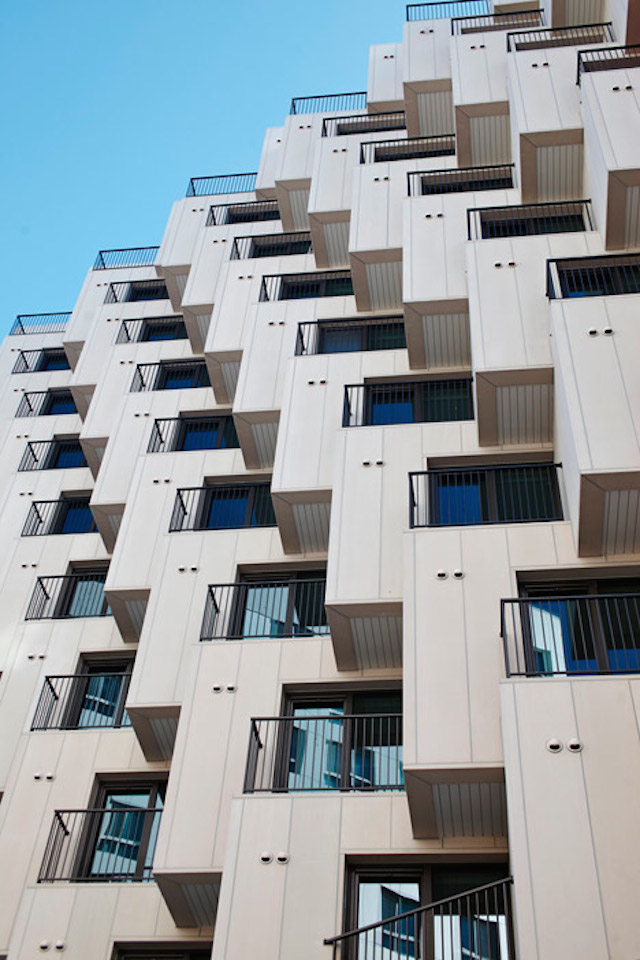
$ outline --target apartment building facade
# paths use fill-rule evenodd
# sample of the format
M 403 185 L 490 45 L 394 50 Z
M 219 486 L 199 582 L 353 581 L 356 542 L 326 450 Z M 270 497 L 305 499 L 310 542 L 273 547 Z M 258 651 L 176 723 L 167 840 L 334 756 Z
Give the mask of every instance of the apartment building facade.
M 196 178 L 172 209 L 161 246 L 100 252 L 71 313 L 18 317 L 2 348 L 0 492 L 0 957 L 19 960 L 60 953 L 70 960 L 400 960 L 638 960 L 640 938 L 635 912 L 640 886 L 640 372 L 640 28 L 635 0 L 549 0 L 543 4 L 459 0 L 409 5 L 402 41 L 371 47 L 367 92 L 295 99 L 283 126 L 267 130 L 258 173 Z

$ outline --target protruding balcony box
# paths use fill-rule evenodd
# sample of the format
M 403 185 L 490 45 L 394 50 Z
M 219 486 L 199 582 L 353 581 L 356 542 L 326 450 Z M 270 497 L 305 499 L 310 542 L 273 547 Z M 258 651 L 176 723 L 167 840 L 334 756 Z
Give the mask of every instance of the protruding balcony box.
M 510 862 L 515 881 L 514 892 L 520 956 L 525 956 L 529 944 L 536 942 L 541 955 L 605 956 L 610 949 L 610 931 L 616 930 L 616 948 L 622 956 L 636 956 L 640 949 L 640 936 L 634 914 L 637 908 L 635 893 L 640 882 L 640 843 L 637 826 L 636 805 L 640 781 L 640 768 L 635 721 L 640 685 L 637 678 L 561 679 L 524 679 L 501 684 L 502 735 L 508 800 Z M 627 881 L 620 886 L 620 864 L 625 863 Z M 587 901 L 601 904 L 599 910 L 585 911 Z M 554 924 L 545 921 L 553 911 Z
M 458 165 L 463 166 L 511 163 L 511 149 L 509 107 L 506 80 L 506 46 L 503 31 L 454 35 L 451 40 L 451 66 Z
M 266 822 L 289 821 L 293 809 L 300 804 L 324 822 L 334 804 L 349 800 L 356 817 L 367 819 L 367 813 L 382 806 L 395 810 L 404 843 L 413 846 L 404 797 L 401 792 L 345 795 L 329 790 L 305 795 L 297 792 L 248 794 L 238 801 L 245 789 L 252 735 L 251 717 L 279 715 L 282 705 L 282 693 L 303 678 L 326 695 L 341 678 L 336 669 L 328 637 L 300 637 L 208 642 L 189 646 L 190 666 L 172 762 L 181 769 L 180 781 L 170 781 L 165 804 L 170 813 L 161 826 L 153 871 L 168 900 L 168 881 L 179 885 L 198 875 L 218 885 L 231 866 L 225 858 L 229 836 L 235 837 L 236 817 L 232 806 L 254 806 L 258 811 L 271 810 L 268 820 L 263 820 L 259 853 L 266 848 L 275 853 L 290 849 L 284 838 L 263 833 Z M 217 731 L 204 755 L 191 733 L 195 726 Z M 399 684 L 399 671 L 385 671 L 376 677 L 377 689 Z M 338 850 L 331 858 L 332 883 L 337 882 L 339 867 Z M 366 832 L 370 843 L 375 842 L 378 821 L 376 817 Z M 309 832 L 308 842 L 325 844 L 325 833 Z M 248 865 L 242 856 L 238 860 L 238 867 L 245 870 Z M 180 654 L 186 659 L 185 645 L 182 641 Z M 133 690 L 128 702 L 132 704 L 137 694 Z M 262 956 L 267 948 L 264 943 L 258 949 Z M 259 856 L 251 858 L 260 868 Z
M 466 211 L 470 206 L 514 203 L 517 199 L 516 189 L 496 189 L 487 191 L 445 193 L 425 196 L 415 195 L 405 202 L 403 254 L 404 263 L 403 294 L 409 362 L 412 368 L 434 371 L 452 371 L 470 368 L 471 352 L 469 336 L 469 310 L 465 255 Z M 503 172 L 512 175 L 510 168 Z
M 550 251 L 595 251 L 602 248 L 599 234 L 592 230 L 584 233 L 558 233 L 494 239 L 477 239 L 467 244 L 467 264 L 472 355 L 476 389 L 479 441 L 481 445 L 508 444 L 524 444 L 547 448 L 554 438 L 553 373 L 548 305 L 540 281 Z
M 295 230 L 308 229 L 309 225 L 307 210 L 316 149 L 321 136 L 323 120 L 326 114 L 318 112 L 292 114 L 286 118 L 281 135 L 282 143 L 281 148 L 274 152 L 271 168 L 275 186 L 275 194 L 281 214 L 283 230 Z
M 403 43 L 386 43 L 371 46 L 369 53 L 369 63 L 367 101 L 369 112 L 386 112 L 404 109 L 403 74 L 402 63 Z
M 587 195 L 583 183 L 583 121 L 580 108 L 580 89 L 575 85 L 576 51 L 592 43 L 597 44 L 607 40 L 606 28 L 593 28 L 593 35 L 583 28 L 573 28 L 575 35 L 568 30 L 560 37 L 548 29 L 530 30 L 508 34 L 507 81 L 510 92 L 511 138 L 514 159 L 519 166 L 522 203 L 577 199 Z M 563 41 L 570 45 L 555 46 Z
M 264 199 L 275 199 L 275 178 L 281 166 L 284 149 L 283 140 L 285 127 L 272 127 L 266 129 L 264 142 L 256 179 L 256 195 Z
M 563 461 L 569 516 L 572 522 L 578 551 L 580 556 L 636 554 L 640 551 L 640 402 L 636 360 L 640 346 L 640 332 L 637 322 L 639 295 L 588 297 L 581 299 L 555 299 L 551 301 L 551 340 L 556 382 L 557 456 Z M 597 261 L 587 261 L 582 264 L 590 265 Z
M 402 60 L 404 97 L 408 137 L 451 133 L 454 128 L 450 58 L 451 22 L 449 18 L 441 18 L 441 12 L 433 15 L 439 18 L 404 23 L 403 32 L 403 56 Z
M 640 229 L 636 212 L 640 196 L 640 111 L 632 93 L 640 83 L 640 67 L 583 73 L 580 77 L 586 146 L 585 186 L 593 200 L 597 221 L 605 238 L 606 248 L 611 250 L 637 248 L 640 244 Z
M 343 416 L 345 383 L 362 381 L 368 378 L 402 376 L 408 373 L 405 350 L 400 349 L 319 354 L 290 358 L 284 381 L 282 413 L 273 471 L 272 490 L 275 510 L 285 552 L 326 552 L 328 544 L 331 497 L 335 465 L 335 452 Z M 341 299 L 337 298 L 319 307 L 315 315 L 321 318 Z M 341 304 L 345 316 L 353 316 L 349 303 L 350 297 Z

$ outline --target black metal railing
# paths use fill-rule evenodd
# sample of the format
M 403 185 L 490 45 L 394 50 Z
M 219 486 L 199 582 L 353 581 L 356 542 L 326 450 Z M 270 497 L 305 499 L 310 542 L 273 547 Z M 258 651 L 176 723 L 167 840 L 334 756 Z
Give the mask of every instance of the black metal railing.
M 467 210 L 468 239 L 473 240 L 588 231 L 594 229 L 590 200 L 577 200 L 552 203 L 542 203 L 499 207 L 471 208 Z
M 574 674 L 640 673 L 640 594 L 579 594 L 572 596 L 557 593 L 546 596 L 537 596 L 501 601 L 500 633 L 504 646 L 505 665 L 508 677 L 541 677 Z
M 404 789 L 402 758 L 402 715 L 346 715 L 334 713 L 328 714 L 252 718 L 244 786 L 244 793 L 333 790 L 350 791 L 391 791 Z
M 511 52 L 558 47 L 573 46 L 584 43 L 604 43 L 608 41 L 614 41 L 611 22 L 577 25 L 509 33 L 507 37 L 507 50 Z
M 277 200 L 264 200 L 241 203 L 214 205 L 210 207 L 207 219 L 206 226 L 217 226 L 233 224 L 279 220 L 280 216 Z
M 381 132 L 406 129 L 406 120 L 404 110 L 384 113 L 366 114 L 325 118 L 322 127 L 322 137 L 330 137 Z
M 154 265 L 160 246 L 149 246 L 151 247 L 128 248 L 99 251 L 93 266 L 93 270 L 115 269 L 150 265 Z
M 451 134 L 427 136 L 405 139 L 363 142 L 360 147 L 360 163 L 365 164 L 398 160 L 404 160 L 455 155 L 456 149 L 456 141 L 455 134 Z
M 291 102 L 290 114 L 295 115 L 341 111 L 346 110 L 367 110 L 367 91 L 359 92 L 345 93 L 298 98 L 293 98 Z
M 62 497 L 58 500 L 46 501 L 33 501 L 21 532 L 21 537 L 41 536 L 61 534 L 78 534 L 95 532 L 97 528 L 89 506 L 90 494 L 84 496 Z
M 562 520 L 562 508 L 557 477 L 558 463 L 528 463 L 490 466 L 430 469 L 409 474 L 410 499 L 410 527 L 417 527 L 547 521 Z
M 407 174 L 409 196 L 414 197 L 419 196 L 500 189 L 508 189 L 513 187 L 513 164 L 502 164 L 461 168 L 411 172 Z
M 162 812 L 162 808 L 144 808 L 115 804 L 111 807 L 77 810 L 56 810 L 38 877 L 38 883 L 63 881 L 72 882 L 149 882 L 153 880 L 152 862 Z
M 200 641 L 303 637 L 325 635 L 329 632 L 324 605 L 326 577 L 315 579 L 302 579 L 259 581 L 245 581 L 209 586 L 200 637 Z
M 129 320 L 123 320 L 120 326 L 116 340 L 116 344 L 144 342 L 155 342 L 169 340 L 187 339 L 187 331 L 183 320 L 181 316 L 170 315 L 165 317 L 154 317 Z
M 568 259 L 547 260 L 547 295 L 550 299 L 577 298 L 634 294 L 640 293 L 640 254 L 599 256 Z
M 428 20 L 485 15 L 491 12 L 491 0 L 441 0 L 441 2 L 410 4 L 406 5 L 406 20 L 410 22 L 422 20 Z
M 78 438 L 61 439 L 55 438 L 51 440 L 29 442 L 18 465 L 18 472 L 55 469 L 68 469 L 87 466 L 86 459 Z
M 10 328 L 9 335 L 23 335 L 56 333 L 65 331 L 68 321 L 71 316 L 71 312 L 63 312 L 59 313 L 51 313 L 31 315 L 18 315 Z
M 22 396 L 15 414 L 16 418 L 53 415 L 72 414 L 77 412 L 73 397 L 68 389 L 26 392 Z
M 485 885 L 436 902 L 401 913 L 324 940 L 324 944 L 332 947 L 332 960 L 388 960 L 407 957 L 416 960 L 481 960 L 516 960 L 510 894 L 512 878 L 508 877 L 495 883 Z
M 50 577 L 39 577 L 30 600 L 25 618 L 29 620 L 86 618 L 91 617 L 104 617 L 112 614 L 104 594 L 104 585 L 106 578 L 106 571 L 76 573 Z
M 157 280 L 152 279 L 146 280 L 117 282 L 109 284 L 104 304 L 130 302 L 139 302 L 169 299 L 169 295 L 164 280 Z
M 181 361 L 166 361 L 137 365 L 129 392 L 139 392 L 210 387 L 210 380 L 205 361 L 197 360 L 185 360 Z
M 296 356 L 336 353 L 396 349 L 406 348 L 406 338 L 403 317 L 374 317 L 347 319 L 314 321 L 299 323 L 296 344 Z
M 70 366 L 64 350 L 60 347 L 26 351 L 19 351 L 11 373 L 16 374 L 38 372 L 49 372 L 57 370 L 69 370 Z
M 270 483 L 211 485 L 198 488 L 179 488 L 177 492 L 169 528 L 170 532 L 251 528 L 275 526 L 276 522 L 271 496 Z
M 282 275 L 265 275 L 262 280 L 259 298 L 261 302 L 271 301 L 339 296 L 348 296 L 353 294 L 353 287 L 351 273 L 349 269 L 320 272 Z
M 131 678 L 131 673 L 101 673 L 93 672 L 61 676 L 46 676 L 31 724 L 31 730 L 112 728 L 131 726 L 131 722 L 124 707 Z
M 230 259 L 235 260 L 285 256 L 310 253 L 312 249 L 311 234 L 305 231 L 280 234 L 245 236 L 234 238 Z
M 544 23 L 543 8 L 529 10 L 500 13 L 493 13 L 481 16 L 470 16 L 453 18 L 451 22 L 451 29 L 452 35 L 458 35 L 481 32 L 491 32 L 507 30 L 511 27 L 533 27 L 540 26 Z
M 473 404 L 472 379 L 457 379 L 418 381 L 398 381 L 391 383 L 370 383 L 345 385 L 342 426 L 347 427 L 469 420 L 473 419 Z
M 186 196 L 190 197 L 239 193 L 252 192 L 255 188 L 257 172 L 190 178 Z
M 155 420 L 147 451 L 149 453 L 157 453 L 211 449 L 238 448 L 239 443 L 232 415 L 219 415 L 206 417 L 183 417 Z
M 582 74 L 599 71 L 634 68 L 640 66 L 640 45 L 623 45 L 578 51 L 577 72 L 577 85 L 581 83 Z
M 640 672 L 640 594 L 599 594 L 566 596 L 556 595 L 501 600 L 501 634 L 503 641 L 507 676 L 544 676 L 578 674 L 611 674 Z

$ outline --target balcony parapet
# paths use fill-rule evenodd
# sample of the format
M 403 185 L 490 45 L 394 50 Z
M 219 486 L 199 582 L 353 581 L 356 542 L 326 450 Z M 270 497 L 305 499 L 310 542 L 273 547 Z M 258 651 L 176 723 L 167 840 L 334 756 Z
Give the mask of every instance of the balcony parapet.
M 329 633 L 324 605 L 326 584 L 326 577 L 315 579 L 305 579 L 258 581 L 247 580 L 209 586 L 200 637 L 201 641 L 281 638 L 298 638 L 324 636 Z
M 124 708 L 131 677 L 130 673 L 85 673 L 70 675 L 46 676 L 36 708 L 31 726 L 31 731 L 56 730 L 67 730 L 130 727 L 131 722 Z
M 257 172 L 243 173 L 191 178 L 186 193 L 186 197 L 191 197 L 252 192 L 255 188 Z
M 473 419 L 472 379 L 459 378 L 443 380 L 399 381 L 391 383 L 377 382 L 345 386 L 342 427 L 371 426 L 383 426 L 395 424 L 457 421 Z
M 309 97 L 293 98 L 291 102 L 290 115 L 296 115 L 333 112 L 348 110 L 367 110 L 367 91 L 362 91 Z
M 59 313 L 50 313 L 30 315 L 18 315 L 10 329 L 9 335 L 32 335 L 36 334 L 41 335 L 52 333 L 65 332 L 67 324 L 71 316 L 71 312 L 63 312 Z
M 512 206 L 473 208 L 467 209 L 468 240 L 493 239 L 588 231 L 595 230 L 590 199 L 563 202 L 531 204 Z
M 451 35 L 459 35 L 475 33 L 493 32 L 507 30 L 511 27 L 531 27 L 542 26 L 544 22 L 544 12 L 542 8 L 532 10 L 495 13 L 478 16 L 466 16 L 453 18 L 451 22 Z
M 573 46 L 584 43 L 603 43 L 614 40 L 611 22 L 558 27 L 539 30 L 512 32 L 507 34 L 507 52 L 512 52 L 559 47 Z
M 152 265 L 154 264 L 159 250 L 159 245 L 150 247 L 126 248 L 99 251 L 93 266 L 94 270 L 116 269 Z
M 627 46 L 613 46 L 596 49 L 590 49 L 578 51 L 577 84 L 581 84 L 582 75 L 586 73 L 619 69 L 627 69 L 640 67 L 640 45 L 629 45 Z

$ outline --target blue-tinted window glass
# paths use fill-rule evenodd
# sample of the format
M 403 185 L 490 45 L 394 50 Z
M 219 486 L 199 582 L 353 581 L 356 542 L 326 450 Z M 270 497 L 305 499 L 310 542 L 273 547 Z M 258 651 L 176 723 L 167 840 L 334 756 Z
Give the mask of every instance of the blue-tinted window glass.
M 181 339 L 186 339 L 186 329 L 182 321 L 154 321 L 148 320 L 143 323 L 140 339 L 143 342 L 151 342 Z
M 153 813 L 148 812 L 151 806 L 151 791 L 129 791 L 125 790 L 109 793 L 104 801 L 105 812 L 102 816 L 98 830 L 98 834 L 89 870 L 89 877 L 126 881 L 136 875 L 142 879 L 150 879 L 161 813 L 163 804 L 159 791 L 154 800 Z M 148 818 L 152 818 L 149 840 L 143 844 L 143 832 Z
M 368 425 L 382 425 L 406 423 L 414 423 L 414 392 L 412 388 L 406 388 L 396 385 L 390 385 L 386 387 L 381 385 L 370 388 L 370 415 L 367 421 Z
M 65 616 L 72 617 L 94 617 L 107 615 L 111 613 L 104 595 L 104 583 L 107 575 L 89 574 L 85 577 L 79 576 L 71 583 L 71 591 Z
M 345 326 L 327 326 L 321 328 L 320 335 L 320 348 L 318 352 L 326 354 L 359 351 L 363 349 L 363 328 L 356 327 L 351 329 Z
M 216 420 L 204 421 L 195 421 L 184 420 L 181 449 L 186 451 L 190 450 L 215 449 L 218 445 L 219 428 L 220 422 Z M 224 435 L 221 439 L 220 447 L 226 446 Z
M 246 521 L 249 499 L 249 491 L 224 489 L 219 491 L 211 491 L 206 526 L 209 529 L 235 528 L 244 526 Z
M 440 525 L 450 525 L 475 524 L 483 522 L 486 518 L 486 478 L 478 472 L 468 474 L 447 474 L 440 476 L 435 475 L 432 491 L 435 501 L 435 522 Z
M 51 469 L 64 469 L 87 466 L 84 454 L 80 445 L 77 441 L 59 441 L 53 449 L 51 465 Z
M 64 534 L 76 534 L 91 532 L 95 531 L 95 524 L 88 503 L 63 502 L 62 509 L 62 516 L 59 533 Z
M 76 412 L 76 407 L 73 398 L 70 393 L 66 392 L 49 393 L 43 413 L 49 415 L 68 414 Z
M 77 723 L 78 727 L 82 728 L 112 725 L 118 706 L 121 691 L 125 675 L 109 675 L 105 674 L 92 676 L 88 679 Z
M 57 350 L 43 350 L 37 368 L 40 371 L 64 370 L 69 369 L 69 364 L 64 350 L 61 349 Z

